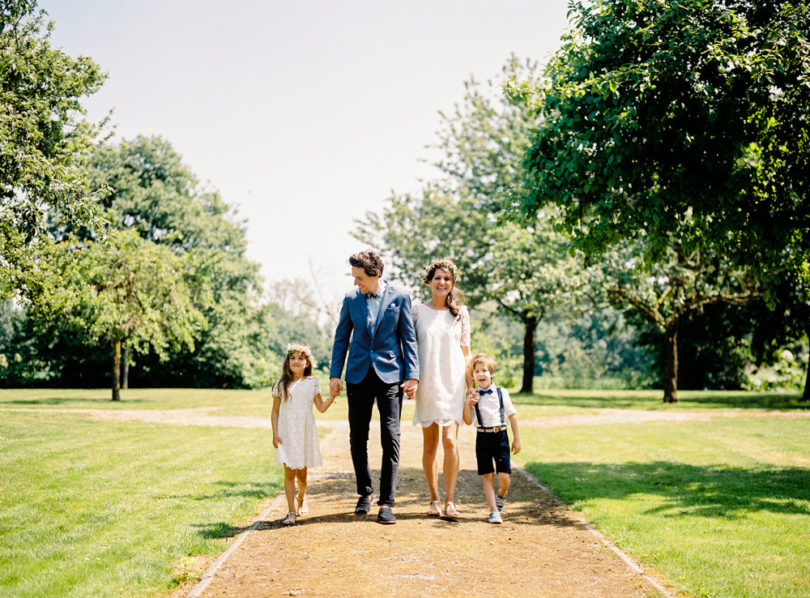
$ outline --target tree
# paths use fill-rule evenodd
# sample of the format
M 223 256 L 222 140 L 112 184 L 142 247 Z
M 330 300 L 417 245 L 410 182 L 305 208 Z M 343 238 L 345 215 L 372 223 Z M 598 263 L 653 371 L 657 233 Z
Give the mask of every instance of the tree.
M 38 354 L 36 336 L 32 329 L 32 323 L 21 306 L 17 305 L 11 299 L 0 303 L 0 386 L 8 388 L 47 384 L 57 375 Z
M 48 219 L 49 233 L 54 239 L 69 242 L 74 236 L 85 242 L 104 242 L 106 235 L 128 230 L 184 259 L 184 290 L 194 307 L 203 314 L 209 326 L 197 330 L 194 344 L 178 343 L 162 354 L 149 346 L 130 351 L 130 343 L 122 343 L 122 380 L 133 365 L 130 378 L 135 385 L 235 387 L 254 387 L 266 385 L 275 370 L 275 359 L 268 349 L 273 319 L 270 310 L 261 304 L 261 284 L 258 265 L 245 258 L 246 243 L 244 226 L 216 191 L 200 184 L 169 143 L 159 137 L 137 137 L 99 146 L 88 159 L 88 180 L 92 187 L 104 190 L 103 199 L 96 204 L 98 218 L 90 225 L 80 226 L 56 215 Z M 102 358 L 106 372 L 107 350 L 73 320 L 40 317 L 48 311 L 44 308 L 28 313 L 35 332 L 37 355 L 55 375 L 53 384 L 80 383 L 90 385 L 100 383 L 98 364 Z M 31 303 L 37 300 L 36 289 L 25 288 Z
M 206 323 L 201 313 L 192 303 L 185 271 L 189 256 L 180 257 L 169 249 L 142 239 L 132 231 L 112 233 L 104 242 L 73 243 L 66 241 L 53 245 L 47 260 L 40 264 L 34 280 L 37 292 L 33 308 L 36 314 L 46 320 L 65 318 L 82 327 L 88 337 L 96 340 L 105 339 L 111 346 L 112 400 L 120 400 L 120 369 L 122 344 L 127 343 L 137 351 L 153 350 L 165 358 L 169 348 L 176 349 L 182 344 L 193 346 L 195 336 Z
M 120 230 L 132 228 L 143 238 L 184 252 L 194 248 L 215 249 L 242 257 L 247 244 L 244 231 L 244 223 L 235 219 L 230 207 L 215 190 L 203 186 L 168 141 L 160 137 L 137 136 L 133 139 L 100 145 L 89 158 L 89 179 L 93 187 L 108 190 L 100 203 L 114 227 Z M 89 231 L 92 236 L 98 236 L 101 231 Z
M 196 304 L 210 324 L 201 334 L 194 352 L 185 349 L 169 356 L 169 368 L 165 367 L 159 355 L 141 356 L 141 370 L 170 384 L 249 387 L 268 383 L 268 340 L 269 312 L 258 304 L 261 293 L 258 265 L 245 257 L 246 242 L 244 222 L 238 221 L 230 208 L 216 191 L 202 185 L 168 141 L 159 137 L 139 136 L 133 139 L 102 145 L 92 155 L 90 161 L 90 181 L 95 187 L 109 189 L 101 205 L 106 211 L 106 216 L 116 229 L 134 229 L 142 238 L 169 248 L 179 254 L 194 253 L 193 271 L 187 284 L 194 301 L 194 290 L 202 287 L 212 293 L 211 301 Z M 91 238 L 100 237 L 100 231 L 89 230 L 84 233 Z M 172 379 L 167 380 L 162 371 L 171 370 Z
M 493 301 L 502 313 L 521 323 L 523 330 L 523 360 L 521 392 L 532 392 L 535 366 L 535 330 L 538 322 L 548 310 L 566 301 L 572 301 L 575 294 L 583 289 L 582 280 L 584 269 L 580 261 L 568 255 L 568 242 L 559 234 L 555 234 L 543 220 L 538 220 L 538 232 L 509 223 L 497 225 L 494 214 L 478 209 L 478 202 L 466 196 L 452 198 L 428 187 L 420 199 L 407 195 L 391 197 L 380 214 L 368 213 L 354 236 L 365 243 L 384 248 L 383 253 L 390 257 L 393 268 L 401 273 L 400 278 L 422 295 L 428 293 L 421 280 L 424 266 L 443 256 L 450 256 L 462 271 L 458 285 L 472 308 Z
M 810 303 L 806 300 L 801 283 L 793 273 L 789 272 L 781 281 L 780 287 L 772 294 L 775 300 L 773 309 L 760 311 L 755 319 L 752 347 L 758 364 L 764 362 L 768 363 L 778 360 L 779 355 L 786 344 L 807 344 L 810 339 Z M 810 401 L 810 358 L 805 368 L 803 400 Z
M 573 318 L 569 307 L 563 304 L 560 309 L 551 310 L 540 324 L 537 331 L 538 347 L 536 360 L 539 375 L 544 376 L 549 387 L 568 388 L 651 388 L 655 385 L 654 354 L 641 342 L 650 325 L 639 326 L 631 322 L 619 309 L 601 306 L 584 312 Z M 659 334 L 655 331 L 655 350 L 660 346 Z
M 563 207 L 564 225 L 579 246 L 592 254 L 623 238 L 646 237 L 648 255 L 655 257 L 668 247 L 670 238 L 715 244 L 719 250 L 745 264 L 771 266 L 758 272 L 765 281 L 777 281 L 782 261 L 807 278 L 810 217 L 806 208 L 810 151 L 810 89 L 806 84 L 810 52 L 808 3 L 690 0 L 668 3 L 647 0 L 629 4 L 621 0 L 572 3 L 573 27 L 547 69 L 543 86 L 532 81 L 512 87 L 517 95 L 534 104 L 543 117 L 526 160 L 533 190 L 519 205 L 529 214 L 550 201 Z
M 73 58 L 50 46 L 49 37 L 53 27 L 34 0 L 0 0 L 0 296 L 9 296 L 30 269 L 33 245 L 39 244 L 48 214 L 57 211 L 75 223 L 87 222 L 90 217 L 92 201 L 82 165 L 94 142 L 99 128 L 83 119 L 85 112 L 80 99 L 97 91 L 106 77 L 91 59 L 84 57 Z
M 779 1 L 767 4 L 738 1 L 717 4 L 708 0 L 686 0 L 668 4 L 650 1 L 629 4 L 616 0 L 573 3 L 573 28 L 547 69 L 545 83 L 515 83 L 510 90 L 542 115 L 526 163 L 532 191 L 516 204 L 522 217 L 552 202 L 562 208 L 562 226 L 588 255 L 598 255 L 627 238 L 639 244 L 647 267 L 670 263 L 669 253 L 676 248 L 684 254 L 714 255 L 744 269 L 760 281 L 767 304 L 775 305 L 774 293 L 788 270 L 806 301 L 810 300 L 810 234 L 810 218 L 804 205 L 807 193 L 809 91 L 805 81 L 810 55 L 807 26 L 808 6 Z
M 666 252 L 666 258 L 649 265 L 639 255 L 633 256 L 632 251 L 639 244 L 621 243 L 603 264 L 607 293 L 614 304 L 628 306 L 657 327 L 663 335 L 664 370 L 663 374 L 664 402 L 677 403 L 678 373 L 678 332 L 684 319 L 693 313 L 719 303 L 744 305 L 759 294 L 747 280 L 744 273 L 731 267 L 725 259 L 706 250 L 687 252 L 676 245 Z
M 397 267 L 406 272 L 415 272 L 432 260 L 446 255 L 452 257 L 464 274 L 462 287 L 472 307 L 493 300 L 503 312 L 521 323 L 524 330 L 522 392 L 532 392 L 535 366 L 535 328 L 546 311 L 579 289 L 583 266 L 568 254 L 569 244 L 563 236 L 552 230 L 552 219 L 545 212 L 517 224 L 503 222 L 506 207 L 527 193 L 526 176 L 521 161 L 529 145 L 529 137 L 537 123 L 532 111 L 504 94 L 501 85 L 512 76 L 534 80 L 539 67 L 531 61 L 522 62 L 513 56 L 504 64 L 500 81 L 488 81 L 485 86 L 473 79 L 466 82 L 464 100 L 449 116 L 443 113 L 438 145 L 443 157 L 435 164 L 445 175 L 424 188 L 421 197 L 393 196 L 381 215 L 367 214 L 355 236 L 362 241 L 387 249 Z M 411 275 L 417 289 L 419 285 L 418 277 Z

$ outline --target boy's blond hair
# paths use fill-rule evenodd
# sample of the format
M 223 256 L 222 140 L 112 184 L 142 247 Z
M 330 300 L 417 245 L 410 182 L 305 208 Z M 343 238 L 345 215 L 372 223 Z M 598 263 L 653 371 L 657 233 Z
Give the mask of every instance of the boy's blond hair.
M 485 353 L 475 353 L 471 358 L 469 362 L 469 368 L 471 372 L 474 370 L 476 364 L 479 363 L 483 364 L 489 371 L 491 375 L 495 373 L 496 369 L 496 363 L 495 358 Z

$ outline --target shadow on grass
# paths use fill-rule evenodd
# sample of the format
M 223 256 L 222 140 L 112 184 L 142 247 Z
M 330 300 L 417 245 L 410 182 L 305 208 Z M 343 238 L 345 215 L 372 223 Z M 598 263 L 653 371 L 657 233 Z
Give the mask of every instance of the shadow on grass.
M 697 409 L 756 409 L 779 410 L 810 410 L 810 403 L 801 400 L 801 393 L 772 393 L 733 391 L 679 391 L 679 403 L 673 404 L 662 403 L 662 391 L 556 391 L 550 390 L 531 394 L 515 394 L 517 404 L 592 408 L 676 409 L 680 410 Z
M 279 492 L 283 490 L 283 486 L 279 484 L 251 482 L 235 482 L 219 481 L 214 484 L 223 488 L 222 490 L 206 494 L 179 494 L 161 495 L 157 494 L 152 497 L 156 500 L 185 501 L 216 501 L 237 498 L 253 499 L 257 501 L 261 501 L 271 496 L 275 496 Z
M 526 468 L 549 485 L 567 503 L 606 498 L 620 500 L 632 495 L 656 495 L 664 498 L 664 504 L 647 511 L 669 517 L 677 517 L 685 514 L 708 517 L 735 518 L 750 513 L 764 511 L 772 513 L 810 515 L 810 469 L 793 468 L 742 469 L 718 465 L 703 467 L 688 464 L 657 461 L 640 463 L 602 464 L 584 462 L 546 463 L 529 463 Z
M 29 407 L 40 406 L 65 406 L 70 407 L 93 408 L 125 407 L 137 404 L 155 403 L 156 401 L 152 399 L 128 399 L 117 402 L 112 401 L 110 397 L 102 398 L 90 398 L 86 396 L 78 396 L 76 397 L 49 397 L 30 399 L 0 400 L 0 406 L 25 406 Z

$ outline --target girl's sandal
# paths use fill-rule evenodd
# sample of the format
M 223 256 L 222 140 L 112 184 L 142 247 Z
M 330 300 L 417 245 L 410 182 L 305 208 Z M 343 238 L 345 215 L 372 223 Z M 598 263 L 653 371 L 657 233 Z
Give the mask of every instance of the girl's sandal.
M 445 503 L 445 516 L 447 519 L 456 520 L 459 515 L 455 505 L 453 501 L 449 501 Z
M 296 525 L 296 514 L 291 512 L 289 512 L 286 517 L 282 522 L 283 525 L 291 526 Z
M 308 506 L 307 502 L 306 497 L 302 498 L 304 499 L 296 498 L 297 506 L 297 515 L 302 516 L 308 514 Z
M 428 517 L 441 517 L 441 505 L 440 501 L 431 501 L 427 514 Z

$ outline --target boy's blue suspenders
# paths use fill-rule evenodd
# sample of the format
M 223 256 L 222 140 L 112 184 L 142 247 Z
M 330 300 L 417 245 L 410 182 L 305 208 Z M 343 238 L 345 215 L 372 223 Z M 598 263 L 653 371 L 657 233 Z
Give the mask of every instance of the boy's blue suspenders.
M 501 423 L 501 426 L 505 426 L 505 422 L 504 407 L 501 388 L 500 387 L 496 387 L 497 392 L 499 400 L 499 407 Z M 480 427 L 484 427 L 483 424 L 483 420 L 481 416 L 478 404 L 477 402 L 474 407 L 478 421 Z

